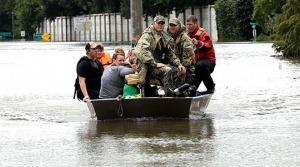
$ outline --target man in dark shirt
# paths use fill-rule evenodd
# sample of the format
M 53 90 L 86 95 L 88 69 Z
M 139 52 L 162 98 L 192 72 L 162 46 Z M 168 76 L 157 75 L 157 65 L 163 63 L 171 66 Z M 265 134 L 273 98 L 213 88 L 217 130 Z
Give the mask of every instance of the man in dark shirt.
M 77 70 L 78 82 L 80 89 L 78 89 L 77 96 L 80 100 L 86 101 L 89 99 L 95 99 L 99 98 L 99 93 L 101 85 L 101 79 L 104 69 L 101 63 L 97 60 L 96 59 L 99 49 L 98 50 L 99 45 L 94 42 L 90 42 L 86 44 L 85 48 L 86 52 L 86 56 L 83 56 L 79 61 L 77 65 Z

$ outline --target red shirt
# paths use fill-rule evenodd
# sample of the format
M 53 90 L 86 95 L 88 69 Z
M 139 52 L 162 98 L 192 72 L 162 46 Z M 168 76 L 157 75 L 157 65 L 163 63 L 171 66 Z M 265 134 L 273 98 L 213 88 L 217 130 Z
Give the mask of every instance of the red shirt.
M 197 62 L 202 59 L 209 59 L 214 63 L 216 63 L 216 60 L 215 53 L 212 40 L 210 36 L 205 30 L 201 29 L 200 30 L 200 26 L 197 26 L 195 30 L 193 32 L 189 32 L 188 35 L 191 39 L 193 38 L 197 39 L 198 43 L 196 46 L 197 49 L 195 51 L 195 58 L 196 62 Z

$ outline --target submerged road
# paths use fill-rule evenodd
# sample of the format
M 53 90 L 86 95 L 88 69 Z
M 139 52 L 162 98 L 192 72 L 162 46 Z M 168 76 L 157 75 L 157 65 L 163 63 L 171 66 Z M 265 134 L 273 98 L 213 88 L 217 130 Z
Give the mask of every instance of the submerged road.
M 283 166 L 296 167 L 300 166 L 300 108 L 299 104 L 300 92 L 300 62 L 286 60 L 276 57 L 270 43 L 215 43 L 215 48 L 217 56 L 217 65 L 212 75 L 216 84 L 216 91 L 208 107 L 206 117 L 202 119 L 193 118 L 189 119 L 140 119 L 96 121 L 91 119 L 86 104 L 73 99 L 76 64 L 80 57 L 85 55 L 84 45 L 77 43 L 19 42 L 0 42 L 0 166 L 27 166 L 34 167 L 59 166 L 63 167 L 78 166 L 179 166 L 237 167 L 252 166 Z M 105 50 L 112 53 L 115 46 L 106 46 Z M 126 52 L 131 47 L 123 46 Z M 201 85 L 200 90 L 206 89 Z

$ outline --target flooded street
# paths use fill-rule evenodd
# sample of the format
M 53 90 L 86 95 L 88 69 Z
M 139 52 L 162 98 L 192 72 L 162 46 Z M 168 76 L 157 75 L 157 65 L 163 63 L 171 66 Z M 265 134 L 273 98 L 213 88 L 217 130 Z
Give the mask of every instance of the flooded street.
M 45 167 L 52 166 L 68 167 L 121 166 L 197 166 L 220 167 L 269 166 L 296 167 L 300 166 L 300 104 L 300 61 L 291 61 L 278 58 L 271 47 L 272 43 L 236 43 L 214 44 L 217 57 L 217 65 L 212 76 L 216 84 L 216 92 L 213 96 L 208 107 L 206 116 L 201 119 L 191 117 L 190 119 L 147 119 L 109 120 L 97 122 L 91 118 L 86 104 L 73 98 L 77 62 L 81 56 L 85 55 L 84 44 L 74 43 L 26 42 L 0 42 L 0 166 L 6 167 L 11 166 Z M 108 46 L 104 49 L 112 54 L 115 46 Z M 126 53 L 130 47 L 123 46 Z M 202 84 L 199 90 L 206 90 Z

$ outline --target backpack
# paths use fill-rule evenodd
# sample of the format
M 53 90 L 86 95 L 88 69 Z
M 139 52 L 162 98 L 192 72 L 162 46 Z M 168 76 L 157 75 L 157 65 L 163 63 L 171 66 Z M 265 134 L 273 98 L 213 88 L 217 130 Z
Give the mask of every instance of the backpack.
M 74 89 L 75 87 L 73 98 L 74 100 L 78 89 L 80 89 L 79 80 L 78 79 L 78 75 L 75 80 Z M 76 66 L 76 73 L 77 71 L 77 70 L 79 63 L 85 60 L 89 60 L 88 59 L 86 56 L 82 56 L 79 60 Z
M 74 86 L 75 88 L 73 98 L 74 100 L 78 89 L 80 89 L 80 87 L 78 77 L 75 79 L 75 83 Z

